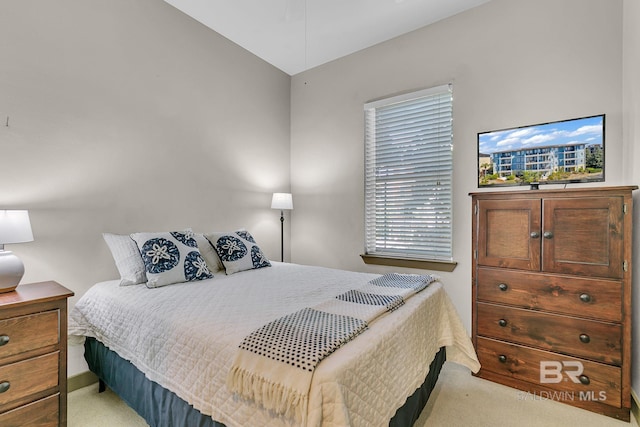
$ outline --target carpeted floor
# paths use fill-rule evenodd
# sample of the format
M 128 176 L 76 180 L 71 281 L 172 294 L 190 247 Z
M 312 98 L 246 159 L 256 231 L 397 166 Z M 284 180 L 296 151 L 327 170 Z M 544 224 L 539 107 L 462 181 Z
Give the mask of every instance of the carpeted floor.
M 632 418 L 631 423 L 626 423 L 553 401 L 536 399 L 514 389 L 473 377 L 467 369 L 455 364 L 447 362 L 444 366 L 436 388 L 415 427 L 503 427 L 573 427 L 638 427 L 637 422 Z M 68 427 L 143 427 L 148 426 L 140 417 L 109 390 L 101 394 L 97 394 L 97 384 L 70 393 L 68 401 Z

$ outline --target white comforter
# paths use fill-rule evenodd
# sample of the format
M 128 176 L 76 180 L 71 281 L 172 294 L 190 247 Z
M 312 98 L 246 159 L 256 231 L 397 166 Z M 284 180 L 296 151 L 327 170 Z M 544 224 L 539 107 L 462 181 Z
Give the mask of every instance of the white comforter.
M 342 292 L 359 287 L 378 275 L 288 264 L 273 263 L 273 267 L 247 271 L 227 276 L 219 273 L 214 279 L 149 289 L 143 285 L 122 287 L 115 281 L 102 282 L 91 288 L 71 310 L 69 322 L 69 336 L 93 336 L 131 362 L 150 379 L 171 390 L 203 413 L 228 426 L 294 426 L 295 422 L 272 414 L 231 394 L 226 387 L 226 380 L 239 344 L 245 336 L 264 324 L 281 316 L 325 301 Z M 476 373 L 479 366 L 473 347 L 461 322 L 441 284 L 436 282 L 409 300 L 403 307 L 376 320 L 369 329 L 318 364 L 312 381 L 307 418 L 307 426 L 384 426 L 426 377 L 431 360 L 441 346 L 447 346 L 447 359 L 464 365 Z

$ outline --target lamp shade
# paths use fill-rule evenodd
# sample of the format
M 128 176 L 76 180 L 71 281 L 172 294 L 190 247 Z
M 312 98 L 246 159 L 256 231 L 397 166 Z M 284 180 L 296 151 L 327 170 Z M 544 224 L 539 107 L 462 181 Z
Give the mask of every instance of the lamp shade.
M 271 208 L 273 209 L 288 210 L 293 210 L 292 193 L 273 193 Z
M 34 240 L 28 213 L 28 210 L 0 210 L 0 245 L 16 243 L 30 242 Z

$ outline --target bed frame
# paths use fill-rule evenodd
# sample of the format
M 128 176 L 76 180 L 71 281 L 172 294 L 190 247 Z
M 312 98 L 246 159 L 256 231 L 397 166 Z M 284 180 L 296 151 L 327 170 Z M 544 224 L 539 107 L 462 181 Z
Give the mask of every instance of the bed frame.
M 152 427 L 186 426 L 193 427 L 225 427 L 224 424 L 214 421 L 210 416 L 204 415 L 175 394 L 149 379 L 132 364 L 94 338 L 87 337 L 85 341 L 85 351 L 84 355 L 90 370 L 99 377 L 101 391 L 107 386 L 118 395 Z M 389 422 L 389 427 L 401 427 L 412 426 L 418 418 L 436 384 L 441 369 L 446 359 L 446 354 L 444 346 L 436 355 L 430 365 L 429 372 L 424 382 L 406 401 Z

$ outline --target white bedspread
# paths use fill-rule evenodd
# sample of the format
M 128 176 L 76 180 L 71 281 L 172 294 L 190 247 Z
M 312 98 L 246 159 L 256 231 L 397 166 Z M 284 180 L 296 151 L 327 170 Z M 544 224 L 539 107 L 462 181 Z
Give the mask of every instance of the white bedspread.
M 69 336 L 93 336 L 131 362 L 150 379 L 171 390 L 196 408 L 228 426 L 293 426 L 296 422 L 272 414 L 231 394 L 224 385 L 239 344 L 253 330 L 281 316 L 322 302 L 342 292 L 361 286 L 378 275 L 288 264 L 274 263 L 274 267 L 247 271 L 227 276 L 219 273 L 214 279 L 173 285 L 154 289 L 139 286 L 119 287 L 117 281 L 102 282 L 91 288 L 70 312 Z M 429 364 L 441 346 L 447 346 L 447 359 L 464 365 L 476 373 L 479 366 L 472 344 L 454 308 L 440 283 L 434 283 L 397 310 L 381 317 L 366 331 L 353 341 L 348 343 L 318 365 L 312 381 L 307 418 L 307 426 L 384 426 L 427 376 Z

